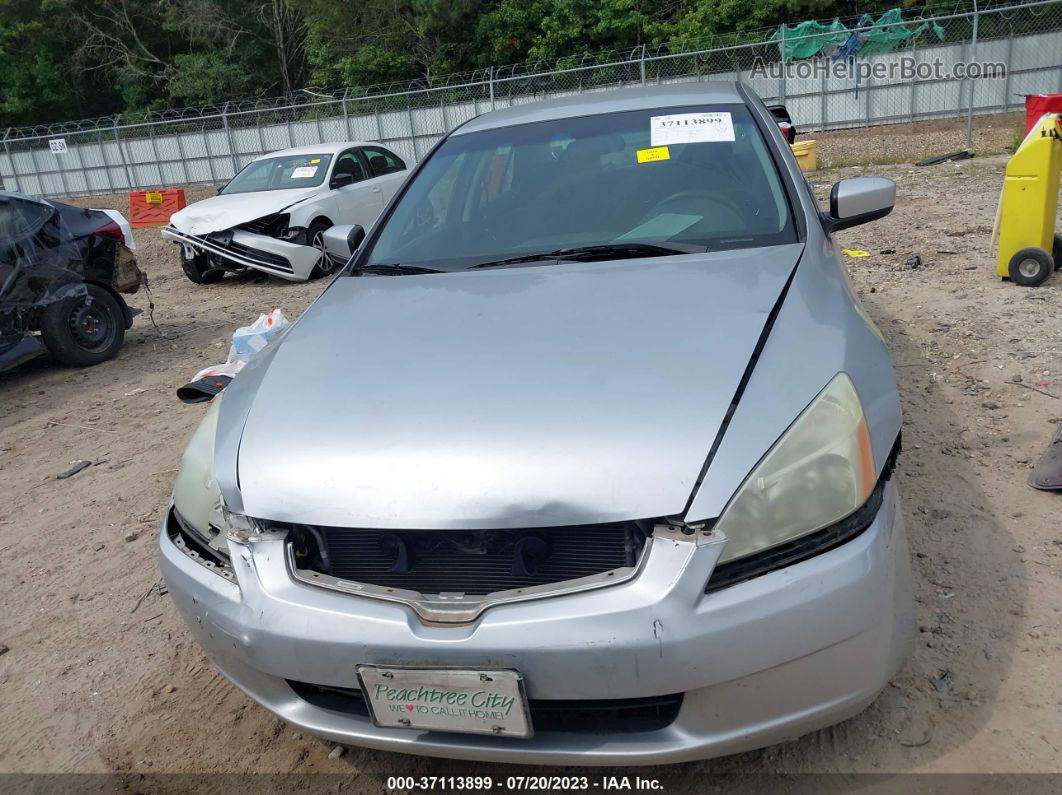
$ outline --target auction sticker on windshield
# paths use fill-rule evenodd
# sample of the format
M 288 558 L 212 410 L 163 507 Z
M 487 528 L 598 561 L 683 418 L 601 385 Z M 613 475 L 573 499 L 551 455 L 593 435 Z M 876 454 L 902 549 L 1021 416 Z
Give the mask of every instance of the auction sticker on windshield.
M 727 112 L 702 112 L 696 113 L 678 114 L 650 117 L 651 146 L 656 147 L 677 144 L 708 142 L 735 142 L 735 136 L 731 113 Z
M 408 668 L 363 665 L 356 668 L 361 688 L 375 725 L 383 727 L 495 735 L 526 738 L 533 734 L 521 674 L 513 670 L 493 669 Z

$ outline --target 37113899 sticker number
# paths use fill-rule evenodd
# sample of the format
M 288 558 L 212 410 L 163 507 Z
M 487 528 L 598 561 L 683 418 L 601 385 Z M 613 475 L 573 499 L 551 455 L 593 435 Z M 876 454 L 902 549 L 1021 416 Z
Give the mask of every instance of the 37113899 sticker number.
M 655 147 L 676 144 L 712 142 L 733 142 L 735 138 L 732 116 L 730 112 L 700 112 L 696 113 L 675 114 L 660 116 L 652 116 L 650 120 L 651 146 Z

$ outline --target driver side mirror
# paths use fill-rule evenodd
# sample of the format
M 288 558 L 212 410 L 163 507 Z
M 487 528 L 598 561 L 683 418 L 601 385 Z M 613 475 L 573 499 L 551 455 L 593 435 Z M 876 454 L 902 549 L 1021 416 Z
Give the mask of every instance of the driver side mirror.
M 324 249 L 327 255 L 337 262 L 345 264 L 360 246 L 365 237 L 365 230 L 361 225 L 353 224 L 351 225 L 338 225 L 330 227 L 322 233 L 322 240 Z
M 896 189 L 895 182 L 881 177 L 856 177 L 842 180 L 834 184 L 831 189 L 829 214 L 826 220 L 830 231 L 848 228 L 882 218 L 890 213 L 894 206 Z
M 349 173 L 340 173 L 334 175 L 330 183 L 330 188 L 335 189 L 347 186 L 352 184 L 355 182 L 354 175 Z

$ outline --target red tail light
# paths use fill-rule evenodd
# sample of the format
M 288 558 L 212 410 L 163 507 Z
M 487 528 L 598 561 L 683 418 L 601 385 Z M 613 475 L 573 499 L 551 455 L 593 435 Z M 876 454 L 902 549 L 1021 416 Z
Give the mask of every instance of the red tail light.
M 110 238 L 122 243 L 125 242 L 124 234 L 120 226 L 115 221 L 111 221 L 94 231 L 96 235 L 101 237 Z

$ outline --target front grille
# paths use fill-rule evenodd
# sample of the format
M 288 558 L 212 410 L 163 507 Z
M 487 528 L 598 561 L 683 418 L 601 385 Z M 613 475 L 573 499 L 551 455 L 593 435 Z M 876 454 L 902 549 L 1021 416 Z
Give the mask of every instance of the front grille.
M 644 546 L 646 533 L 634 523 L 514 530 L 450 531 L 390 531 L 326 527 L 294 527 L 291 535 L 298 567 L 354 582 L 427 594 L 458 593 L 474 596 L 563 582 L 635 565 Z
M 653 697 L 624 699 L 552 700 L 531 699 L 528 703 L 531 722 L 535 732 L 561 732 L 587 734 L 624 734 L 656 731 L 665 728 L 674 722 L 682 704 L 683 693 Z M 316 707 L 351 716 L 369 718 L 369 712 L 361 691 L 355 688 L 338 688 L 303 683 L 289 680 L 288 684 L 299 697 Z

